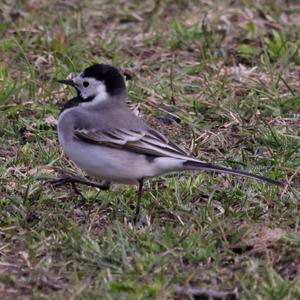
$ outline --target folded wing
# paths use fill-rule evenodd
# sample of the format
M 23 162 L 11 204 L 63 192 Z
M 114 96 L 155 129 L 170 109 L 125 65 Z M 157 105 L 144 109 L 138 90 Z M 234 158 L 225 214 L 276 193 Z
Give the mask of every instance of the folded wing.
M 94 129 L 79 129 L 75 130 L 75 136 L 80 139 L 84 140 L 84 141 L 101 145 L 106 145 L 115 148 L 122 149 L 142 154 L 160 157 L 171 157 L 185 159 L 189 158 L 193 160 L 186 152 L 164 136 L 162 134 L 151 128 L 142 131 L 114 128 L 106 131 Z

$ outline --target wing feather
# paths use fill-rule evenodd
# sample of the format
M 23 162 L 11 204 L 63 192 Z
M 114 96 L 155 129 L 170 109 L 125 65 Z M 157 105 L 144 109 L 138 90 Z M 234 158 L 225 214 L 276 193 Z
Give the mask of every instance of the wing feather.
M 140 131 L 124 129 L 112 128 L 112 129 L 105 131 L 94 129 L 79 129 L 75 130 L 75 136 L 80 139 L 84 140 L 86 142 L 94 143 L 102 145 L 107 145 L 116 148 L 143 154 L 148 155 L 160 157 L 168 157 L 168 156 L 180 158 L 184 158 L 189 155 L 187 153 L 165 137 L 165 136 L 153 129 L 145 130 Z

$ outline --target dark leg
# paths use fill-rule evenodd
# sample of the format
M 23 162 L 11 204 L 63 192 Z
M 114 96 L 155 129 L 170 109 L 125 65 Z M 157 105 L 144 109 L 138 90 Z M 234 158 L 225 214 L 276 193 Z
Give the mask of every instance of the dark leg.
M 83 195 L 78 189 L 75 182 L 72 182 L 71 184 L 73 188 L 73 189 L 77 195 L 80 195 L 82 199 L 86 201 L 86 199 Z
M 105 182 L 104 184 L 100 184 L 92 182 L 82 178 L 74 176 L 68 176 L 58 179 L 45 182 L 48 183 L 49 183 L 55 187 L 59 187 L 66 184 L 70 183 L 74 188 L 74 184 L 77 183 L 93 187 L 96 187 L 102 190 L 108 190 L 109 188 L 109 183 Z
M 143 178 L 139 180 L 139 184 L 137 196 L 138 196 L 136 209 L 133 221 L 135 225 L 136 223 L 137 222 L 140 210 L 141 202 L 142 193 L 143 183 Z
M 80 195 L 83 199 L 83 200 L 87 200 L 86 199 L 78 189 L 76 185 L 76 183 L 77 183 L 90 186 L 99 188 L 101 190 L 108 190 L 110 186 L 109 182 L 106 182 L 102 184 L 95 183 L 79 177 L 73 176 L 68 176 L 58 179 L 45 182 L 48 183 L 49 183 L 54 187 L 59 187 L 66 184 L 71 184 L 76 194 Z

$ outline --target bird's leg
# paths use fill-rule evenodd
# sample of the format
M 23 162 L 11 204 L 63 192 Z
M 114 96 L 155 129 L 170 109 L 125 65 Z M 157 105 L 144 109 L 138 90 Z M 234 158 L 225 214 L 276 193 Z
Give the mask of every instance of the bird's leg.
M 106 182 L 102 184 L 92 182 L 82 178 L 74 176 L 66 176 L 59 179 L 48 181 L 45 183 L 49 183 L 54 187 L 59 187 L 66 184 L 70 183 L 74 189 L 77 194 L 79 192 L 75 184 L 76 183 L 85 185 L 98 188 L 101 190 L 108 190 L 109 188 L 110 187 L 108 182 Z
M 101 184 L 92 182 L 87 180 L 84 180 L 80 179 L 83 180 L 77 183 L 85 185 L 98 188 L 103 191 L 109 190 L 110 188 L 110 182 L 106 181 L 102 183 Z
M 136 209 L 133 221 L 135 225 L 136 223 L 137 222 L 140 210 L 141 202 L 142 193 L 143 185 L 143 178 L 139 180 L 139 185 L 137 195 L 138 196 Z
M 102 190 L 108 190 L 109 188 L 109 183 L 106 182 L 102 184 L 92 182 L 82 178 L 74 176 L 66 176 L 59 179 L 48 181 L 45 183 L 49 183 L 55 187 L 59 187 L 66 184 L 71 183 L 71 184 L 76 183 L 98 188 Z
M 102 184 L 95 183 L 79 177 L 73 176 L 66 176 L 59 179 L 48 181 L 45 183 L 49 183 L 54 187 L 59 187 L 63 185 L 71 183 L 72 187 L 76 194 L 81 196 L 83 200 L 87 200 L 79 190 L 76 185 L 76 183 L 77 183 L 90 186 L 99 188 L 101 190 L 108 190 L 110 186 L 109 182 L 106 182 Z
M 81 197 L 85 202 L 87 200 L 83 195 L 78 189 L 75 182 L 71 182 L 72 187 L 76 194 L 80 196 L 81 196 Z

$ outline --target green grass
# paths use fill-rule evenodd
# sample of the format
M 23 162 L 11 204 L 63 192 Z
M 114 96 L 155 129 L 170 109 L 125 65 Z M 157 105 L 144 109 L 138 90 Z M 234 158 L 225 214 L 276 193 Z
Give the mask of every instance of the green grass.
M 300 7 L 297 1 L 236 1 L 232 4 L 228 1 L 69 1 L 3 0 L 0 5 L 0 196 L 0 299 L 175 299 L 178 286 L 220 291 L 235 291 L 240 299 L 300 299 L 300 236 L 299 227 L 300 106 L 299 81 L 300 59 Z M 87 202 L 76 196 L 70 187 L 55 189 L 43 183 L 43 179 L 62 176 L 62 170 L 80 172 L 62 153 L 57 141 L 56 122 L 61 106 L 74 92 L 58 85 L 55 80 L 75 73 L 95 62 L 111 63 L 133 78 L 128 83 L 131 108 L 138 110 L 141 117 L 201 159 L 267 176 L 285 182 L 281 188 L 230 176 L 188 173 L 157 178 L 145 184 L 140 223 L 133 227 L 132 220 L 136 198 L 136 186 L 114 185 L 111 191 L 104 192 L 82 187 Z M 168 124 L 162 121 L 168 115 L 177 116 L 182 122 Z M 191 295 L 177 295 L 177 299 L 192 299 Z

